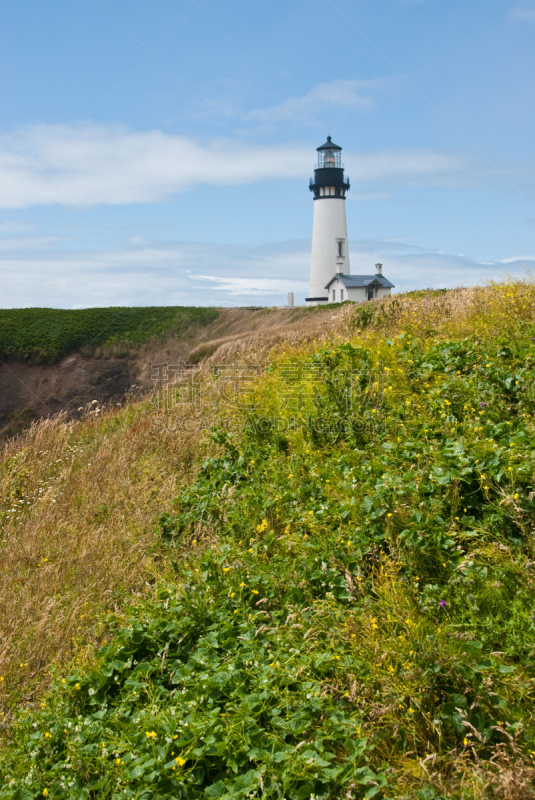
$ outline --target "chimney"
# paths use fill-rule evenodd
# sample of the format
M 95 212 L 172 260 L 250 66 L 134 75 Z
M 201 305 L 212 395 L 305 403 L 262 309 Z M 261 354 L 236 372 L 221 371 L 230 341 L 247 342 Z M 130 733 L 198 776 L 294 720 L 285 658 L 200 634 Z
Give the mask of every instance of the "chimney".
M 287 303 L 288 307 L 294 307 L 294 293 L 292 292 L 288 292 L 288 301 Z
M 384 266 L 380 263 L 376 263 L 375 266 L 375 274 L 378 275 L 382 275 L 382 266 Z

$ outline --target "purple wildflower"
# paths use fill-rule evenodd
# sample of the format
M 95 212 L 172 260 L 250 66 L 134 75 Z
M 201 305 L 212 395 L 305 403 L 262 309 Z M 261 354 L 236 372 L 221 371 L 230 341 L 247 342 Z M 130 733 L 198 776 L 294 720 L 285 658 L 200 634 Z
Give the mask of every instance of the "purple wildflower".
M 482 408 L 484 407 L 484 403 L 482 402 L 480 402 L 480 407 Z
M 445 607 L 446 603 L 445 599 L 440 601 L 440 606 L 443 607 Z

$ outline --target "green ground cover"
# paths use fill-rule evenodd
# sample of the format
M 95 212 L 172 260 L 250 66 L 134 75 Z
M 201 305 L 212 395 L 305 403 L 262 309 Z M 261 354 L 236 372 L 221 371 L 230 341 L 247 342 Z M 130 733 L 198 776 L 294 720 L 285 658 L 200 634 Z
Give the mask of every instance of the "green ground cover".
M 484 798 L 519 800 L 533 796 L 535 743 L 535 609 L 534 584 L 535 440 L 535 325 L 515 321 L 515 332 L 458 338 L 399 334 L 359 336 L 284 352 L 252 387 L 244 408 L 224 409 L 212 435 L 214 451 L 159 524 L 163 550 L 175 570 L 176 580 L 158 583 L 150 596 L 116 619 L 114 636 L 90 668 L 62 670 L 40 707 L 22 710 L 9 732 L 9 743 L 0 754 L 1 800 L 35 798 L 247 798 Z
M 206 325 L 218 317 L 217 309 L 186 307 L 112 307 L 71 310 L 30 308 L 0 310 L 0 358 L 30 359 L 39 362 L 55 362 L 70 351 L 85 348 L 90 355 L 97 346 L 109 346 L 115 344 L 137 346 L 151 339 L 175 332 L 180 333 L 193 324 Z

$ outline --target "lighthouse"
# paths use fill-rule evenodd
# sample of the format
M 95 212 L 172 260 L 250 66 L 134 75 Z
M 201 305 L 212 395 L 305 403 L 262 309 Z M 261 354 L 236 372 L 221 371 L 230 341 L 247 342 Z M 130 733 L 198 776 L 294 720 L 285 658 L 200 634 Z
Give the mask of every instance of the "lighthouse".
M 309 297 L 305 299 L 308 306 L 349 301 L 354 302 L 365 302 L 382 298 L 390 295 L 394 285 L 382 275 L 382 263 L 375 264 L 375 274 L 350 275 L 350 271 L 345 204 L 345 196 L 350 187 L 349 179 L 344 176 L 344 170 L 341 161 L 341 147 L 333 143 L 328 135 L 326 143 L 317 148 L 318 160 L 314 175 L 309 187 L 314 195 L 314 210 Z
M 318 157 L 317 166 L 309 187 L 314 195 L 314 208 L 311 265 L 309 296 L 306 300 L 307 305 L 316 305 L 329 302 L 329 295 L 325 287 L 335 274 L 350 275 L 345 204 L 345 196 L 350 187 L 349 179 L 344 176 L 344 171 L 341 161 L 341 147 L 333 143 L 328 135 L 326 143 L 317 148 Z

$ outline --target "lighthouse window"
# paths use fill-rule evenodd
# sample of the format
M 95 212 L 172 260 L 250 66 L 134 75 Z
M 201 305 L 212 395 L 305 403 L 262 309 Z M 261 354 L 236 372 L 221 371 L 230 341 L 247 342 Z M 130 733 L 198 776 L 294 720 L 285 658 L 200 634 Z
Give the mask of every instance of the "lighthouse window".
M 341 156 L 339 151 L 332 150 L 328 149 L 329 150 L 320 151 L 318 155 L 318 168 L 341 168 Z
M 338 240 L 338 256 L 342 257 L 343 255 L 343 240 Z

